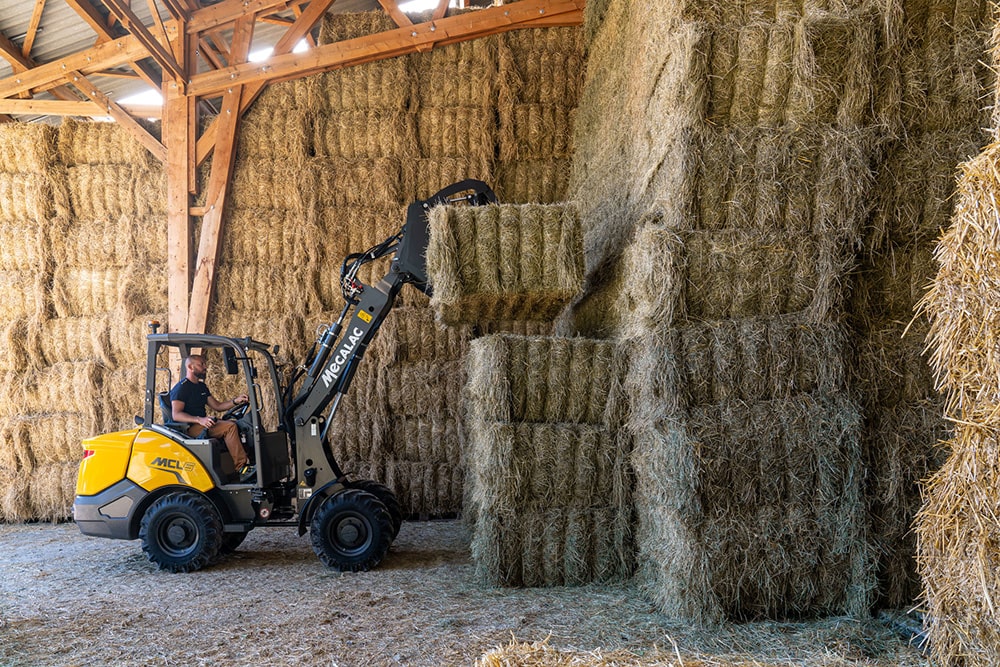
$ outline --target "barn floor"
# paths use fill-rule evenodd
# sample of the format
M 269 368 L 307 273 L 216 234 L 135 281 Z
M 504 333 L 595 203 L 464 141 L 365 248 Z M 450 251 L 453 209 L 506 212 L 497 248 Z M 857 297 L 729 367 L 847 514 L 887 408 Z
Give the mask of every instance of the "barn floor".
M 549 645 L 587 651 L 628 649 L 645 656 L 658 647 L 716 665 L 746 660 L 782 664 L 837 665 L 927 665 L 920 655 L 879 625 L 834 619 L 810 624 L 760 624 L 726 627 L 710 634 L 667 621 L 627 586 L 505 590 L 485 590 L 474 583 L 466 528 L 458 521 L 405 523 L 387 559 L 377 571 L 345 575 L 321 566 L 306 538 L 299 538 L 293 529 L 254 530 L 233 557 L 209 569 L 186 575 L 162 573 L 144 559 L 139 543 L 82 537 L 74 524 L 0 525 L 0 666 L 57 665 L 428 665 L 472 665 L 481 654 L 512 641 L 548 640 Z

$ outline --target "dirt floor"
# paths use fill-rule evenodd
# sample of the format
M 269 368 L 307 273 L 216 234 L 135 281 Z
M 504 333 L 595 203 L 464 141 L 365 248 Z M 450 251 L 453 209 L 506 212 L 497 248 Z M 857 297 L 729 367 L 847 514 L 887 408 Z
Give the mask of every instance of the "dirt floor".
M 325 665 L 342 667 L 376 665 L 473 665 L 481 655 L 512 640 L 531 642 L 547 638 L 550 646 L 584 651 L 629 649 L 641 657 L 658 650 L 719 665 L 735 662 L 810 665 L 928 665 L 918 652 L 877 623 L 835 619 L 808 624 L 758 624 L 726 627 L 707 633 L 669 622 L 629 586 L 496 590 L 479 587 L 474 580 L 466 528 L 458 521 L 405 523 L 387 558 L 376 571 L 345 575 L 322 566 L 307 541 L 290 528 L 254 530 L 232 558 L 193 574 L 168 574 L 146 561 L 138 543 L 83 537 L 73 524 L 0 525 L 0 663 L 3 667 L 57 665 Z

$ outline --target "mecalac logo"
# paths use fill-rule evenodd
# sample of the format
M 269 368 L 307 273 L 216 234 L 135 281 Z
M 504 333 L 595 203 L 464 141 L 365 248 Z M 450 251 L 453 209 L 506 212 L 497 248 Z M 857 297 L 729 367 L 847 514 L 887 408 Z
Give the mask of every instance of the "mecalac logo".
M 194 469 L 194 463 L 190 462 L 183 463 L 179 460 L 162 457 L 158 457 L 151 462 L 150 466 L 170 472 L 181 471 L 190 471 Z
M 355 347 L 364 335 L 364 330 L 356 326 L 345 340 L 335 355 L 333 360 L 321 376 L 325 387 L 329 388 L 339 375 L 348 358 L 349 354 Z

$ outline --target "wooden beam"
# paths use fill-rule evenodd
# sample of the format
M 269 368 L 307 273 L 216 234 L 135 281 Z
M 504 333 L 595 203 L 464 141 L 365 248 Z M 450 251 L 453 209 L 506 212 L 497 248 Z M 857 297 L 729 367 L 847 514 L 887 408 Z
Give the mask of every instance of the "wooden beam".
M 189 212 L 190 204 L 189 165 L 191 161 L 190 129 L 195 122 L 191 112 L 193 106 L 175 83 L 165 85 L 164 124 L 164 138 L 168 153 L 168 160 L 166 165 L 168 230 L 167 243 L 168 291 L 168 331 L 181 332 L 186 328 L 190 290 L 191 246 L 193 235 L 193 226 Z
M 251 17 L 263 12 L 272 13 L 285 10 L 294 5 L 301 5 L 303 0 L 224 0 L 193 13 L 188 21 L 187 28 L 188 34 L 195 34 L 230 23 L 244 17 Z
M 532 27 L 540 21 L 549 21 L 544 25 L 551 25 L 552 18 L 557 18 L 562 26 L 582 23 L 583 0 L 522 0 L 515 3 L 446 18 L 439 21 L 424 23 L 326 45 L 298 54 L 276 55 L 262 63 L 250 63 L 192 76 L 188 93 L 195 95 L 205 95 L 219 92 L 235 84 L 264 83 L 295 78 L 333 69 L 416 52 L 434 46 L 449 44 L 517 29 Z
M 164 145 L 136 121 L 132 116 L 93 85 L 85 76 L 78 72 L 70 72 L 68 79 L 71 83 L 101 107 L 106 109 L 107 113 L 128 131 L 133 137 L 162 162 L 167 162 L 167 150 Z
M 275 55 L 287 54 L 292 51 L 300 39 L 315 26 L 335 0 L 314 0 L 296 21 L 283 35 L 275 45 L 273 51 Z M 196 152 L 197 158 L 197 164 L 201 164 L 213 150 L 215 139 L 215 120 L 198 139 Z M 262 91 L 266 83 L 262 82 L 246 86 L 241 97 L 240 111 L 241 115 Z
M 98 43 L 111 40 L 113 36 L 106 23 L 106 19 L 89 0 L 64 0 L 68 6 L 74 10 L 90 27 L 98 35 Z
M 88 0 L 66 0 L 67 4 L 79 14 L 98 35 L 98 44 L 115 38 L 114 34 L 104 18 L 92 3 Z M 136 60 L 129 63 L 133 70 L 154 89 L 160 89 L 161 83 L 159 74 L 150 66 Z
M 240 98 L 243 91 L 242 86 L 235 86 L 224 93 L 219 119 L 218 137 L 206 194 L 206 211 L 203 217 L 187 322 L 187 332 L 204 333 L 206 328 L 208 312 L 214 288 L 214 279 L 219 251 L 221 246 L 226 200 L 235 162 L 235 154 L 240 115 Z M 238 63 L 247 62 L 255 20 L 251 17 L 244 17 L 235 23 L 230 51 L 232 59 Z
M 108 110 L 91 101 L 75 101 L 24 99 L 0 99 L 0 114 L 100 117 L 109 116 Z M 162 114 L 162 107 L 151 105 L 119 105 L 129 113 L 138 118 L 160 118 Z
M 10 97 L 24 91 L 36 92 L 49 89 L 62 84 L 67 72 L 72 71 L 79 71 L 87 75 L 106 69 L 116 67 L 148 56 L 146 49 L 134 36 L 128 35 L 121 38 L 100 44 L 58 60 L 39 65 L 25 72 L 17 73 L 0 80 L 0 97 Z
M 22 55 L 27 58 L 29 57 L 37 34 L 46 0 L 36 0 L 25 38 L 22 47 Z
M 403 12 L 399 9 L 397 0 L 378 0 L 383 9 L 400 28 L 413 25 L 412 20 Z
M 158 41 L 132 10 L 129 4 L 129 0 L 104 0 L 105 4 L 109 7 L 123 26 L 145 46 L 150 55 L 165 72 L 170 74 L 174 81 L 181 83 L 185 82 L 187 78 L 186 74 L 174 58 L 173 54 Z
M 17 46 L 0 31 L 0 56 L 9 62 L 14 72 L 25 71 L 35 66 L 33 61 L 22 53 L 22 49 Z
M 436 21 L 441 19 L 445 17 L 447 10 L 449 6 L 450 0 L 439 0 L 438 4 L 434 11 L 432 15 L 432 20 Z
M 205 213 L 202 221 L 197 258 L 186 325 L 186 332 L 204 333 L 207 325 L 207 318 L 213 292 L 218 254 L 221 247 L 225 203 L 233 170 L 239 114 L 241 87 L 237 86 L 232 91 L 225 94 L 219 120 L 218 138 L 206 195 Z

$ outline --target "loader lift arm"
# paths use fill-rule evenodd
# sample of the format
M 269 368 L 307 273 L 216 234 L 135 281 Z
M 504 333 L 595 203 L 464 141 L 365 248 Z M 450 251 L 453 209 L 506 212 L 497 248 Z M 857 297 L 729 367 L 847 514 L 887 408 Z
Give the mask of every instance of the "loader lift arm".
M 345 305 L 338 319 L 323 331 L 297 375 L 292 378 L 286 395 L 283 421 L 291 438 L 297 464 L 296 476 L 307 488 L 318 487 L 343 479 L 344 475 L 333 455 L 326 436 L 342 396 L 346 393 L 370 343 L 394 305 L 400 289 L 409 283 L 429 296 L 432 292 L 427 279 L 425 254 L 429 235 L 427 213 L 433 207 L 440 204 L 484 205 L 498 201 L 493 191 L 482 181 L 468 179 L 446 187 L 428 199 L 414 202 L 408 206 L 405 223 L 399 232 L 364 252 L 349 255 L 342 264 L 340 280 Z M 373 286 L 365 285 L 357 279 L 358 270 L 364 265 L 382 258 L 395 252 L 387 274 Z M 303 384 L 293 399 L 289 398 L 300 378 Z

